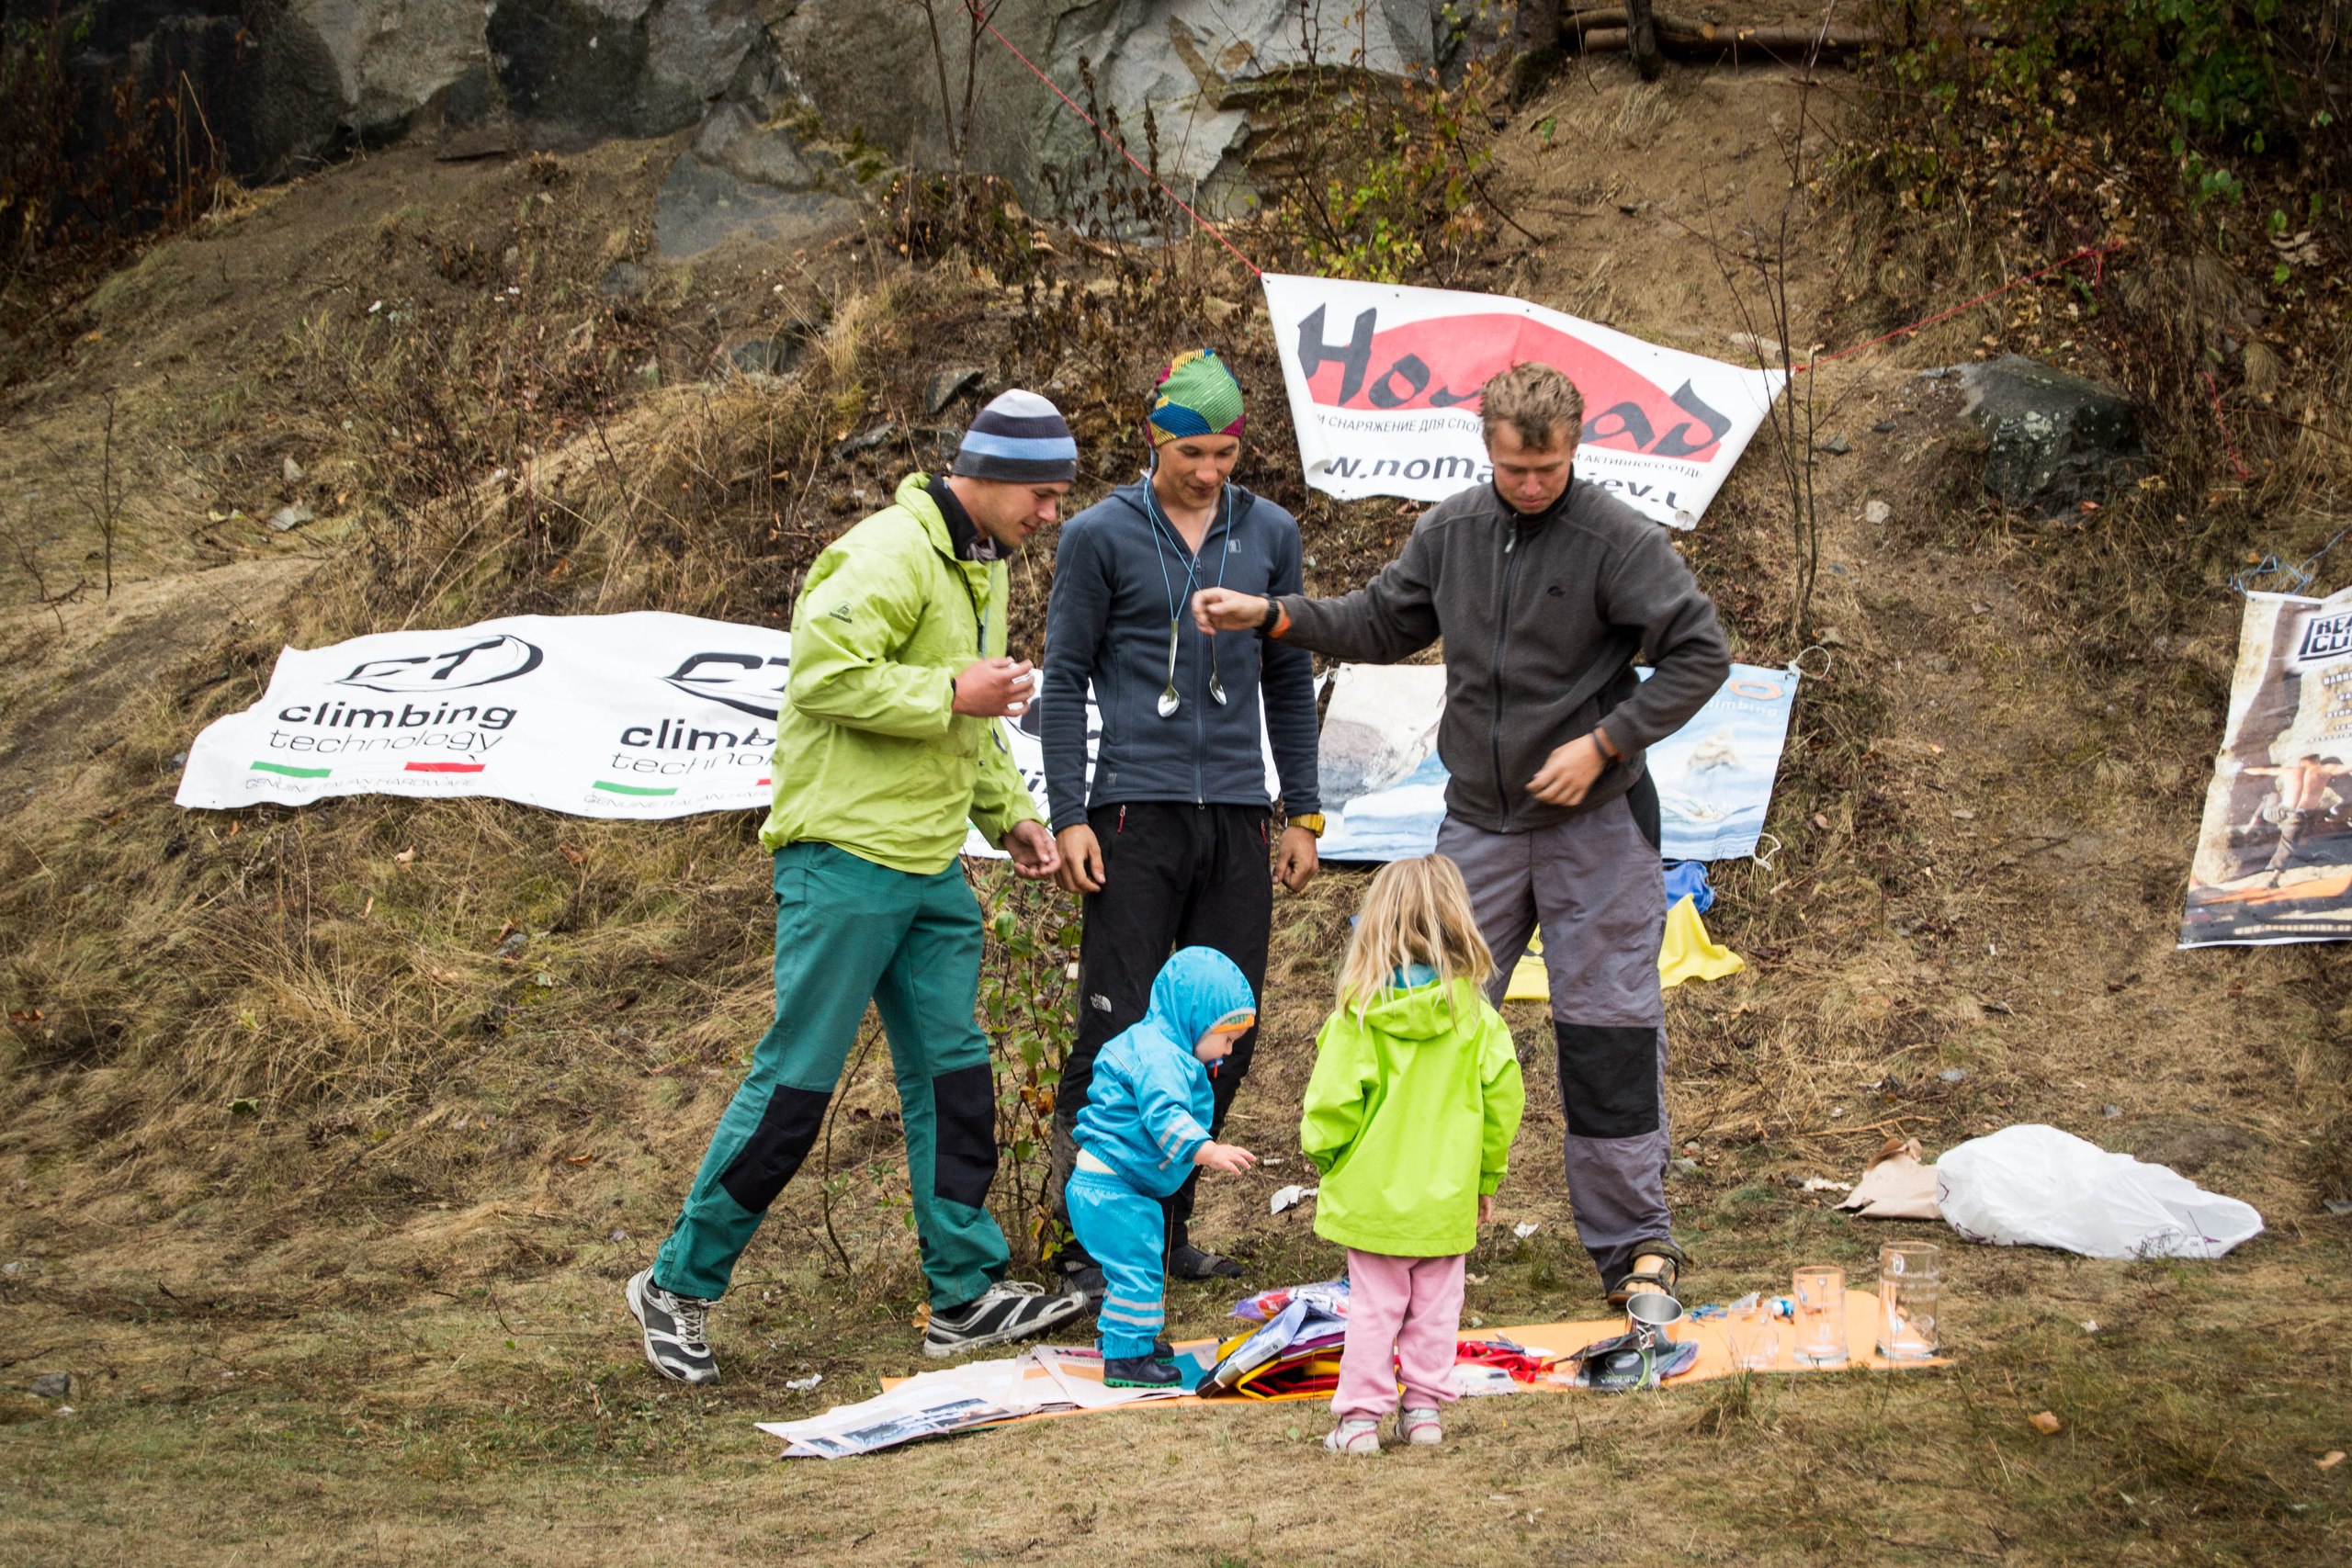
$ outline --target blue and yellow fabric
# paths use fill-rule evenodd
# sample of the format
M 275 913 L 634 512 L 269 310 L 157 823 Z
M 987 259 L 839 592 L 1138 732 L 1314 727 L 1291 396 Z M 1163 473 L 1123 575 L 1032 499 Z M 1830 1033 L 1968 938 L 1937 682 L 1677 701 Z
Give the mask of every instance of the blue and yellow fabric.
M 1675 899 L 1668 914 L 1659 962 L 1661 987 L 1670 989 L 1688 980 L 1713 980 L 1740 973 L 1746 962 L 1736 953 L 1711 939 L 1693 897 L 1686 894 Z M 1539 931 L 1513 967 L 1504 999 L 1544 1001 L 1550 999 Z

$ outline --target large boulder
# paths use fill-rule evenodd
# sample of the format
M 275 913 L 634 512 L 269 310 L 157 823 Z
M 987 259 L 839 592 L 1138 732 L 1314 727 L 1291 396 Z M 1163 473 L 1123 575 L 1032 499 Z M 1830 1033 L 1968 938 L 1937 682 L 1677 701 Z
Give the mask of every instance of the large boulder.
M 655 199 L 655 243 L 662 260 L 677 261 L 698 255 L 737 236 L 770 243 L 800 245 L 856 219 L 859 204 L 832 188 L 838 175 L 831 159 L 803 149 L 786 127 L 763 124 L 739 104 L 720 104 L 709 113 L 690 149 L 680 154 Z
M 2129 400 L 2113 389 L 2018 355 L 1962 367 L 1959 377 L 1966 396 L 1962 411 L 1985 434 L 1990 445 L 1984 473 L 1985 487 L 2010 509 L 2046 518 L 2076 510 L 2085 500 L 2099 500 L 2147 471 L 2146 455 Z

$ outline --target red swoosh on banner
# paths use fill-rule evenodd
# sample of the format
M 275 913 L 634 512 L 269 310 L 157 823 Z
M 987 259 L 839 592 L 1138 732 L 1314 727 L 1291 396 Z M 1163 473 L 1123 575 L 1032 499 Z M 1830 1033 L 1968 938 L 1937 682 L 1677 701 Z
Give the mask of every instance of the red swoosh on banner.
M 1483 313 L 1431 318 L 1374 333 L 1363 382 L 1343 403 L 1340 397 L 1349 371 L 1336 341 L 1307 378 L 1311 395 L 1319 405 L 1385 412 L 1454 407 L 1476 411 L 1484 381 L 1519 363 L 1540 362 L 1567 374 L 1583 395 L 1588 421 L 1582 444 L 1637 450 L 1666 449 L 1659 454 L 1701 463 L 1713 456 L 1719 437 L 1653 381 L 1589 343 L 1544 323 L 1512 314 Z M 1327 323 L 1324 337 L 1341 338 L 1348 323 L 1344 318 Z M 1679 438 L 1661 443 L 1679 429 Z
M 476 773 L 485 771 L 486 765 L 451 762 L 431 762 L 411 761 L 404 764 L 404 771 L 431 773 Z

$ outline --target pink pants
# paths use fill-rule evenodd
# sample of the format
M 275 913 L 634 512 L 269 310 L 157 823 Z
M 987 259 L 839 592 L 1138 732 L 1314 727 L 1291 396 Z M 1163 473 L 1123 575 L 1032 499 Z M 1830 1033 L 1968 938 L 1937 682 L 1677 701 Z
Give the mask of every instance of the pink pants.
M 1333 1410 L 1338 1416 L 1380 1416 L 1396 1408 L 1400 1372 L 1408 1408 L 1440 1407 L 1457 1397 L 1452 1381 L 1464 1288 L 1466 1254 L 1434 1258 L 1393 1257 L 1349 1248 L 1350 1311 Z

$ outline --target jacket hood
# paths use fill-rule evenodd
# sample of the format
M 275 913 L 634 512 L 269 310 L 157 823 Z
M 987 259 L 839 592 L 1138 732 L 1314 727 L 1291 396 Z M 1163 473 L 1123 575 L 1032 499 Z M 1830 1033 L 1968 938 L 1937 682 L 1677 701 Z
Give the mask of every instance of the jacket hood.
M 1195 946 L 1179 950 L 1160 971 L 1153 985 L 1145 1021 L 1177 1041 L 1188 1054 L 1200 1036 L 1223 1017 L 1238 1010 L 1254 1009 L 1256 1001 L 1246 976 L 1230 958 L 1214 949 Z
M 930 475 L 916 471 L 902 479 L 894 496 L 895 503 L 911 514 L 922 524 L 935 547 L 955 559 L 955 548 L 950 531 L 937 503 L 928 492 Z
M 1367 1027 L 1397 1040 L 1416 1041 L 1457 1032 L 1464 1020 L 1477 1016 L 1479 997 L 1468 979 L 1456 978 L 1450 987 L 1435 980 L 1408 989 L 1386 989 L 1363 1013 Z

